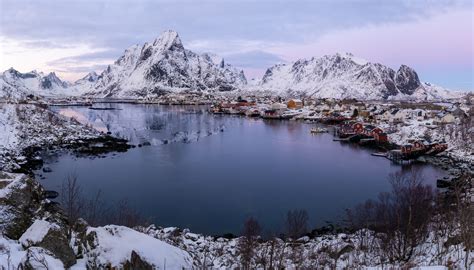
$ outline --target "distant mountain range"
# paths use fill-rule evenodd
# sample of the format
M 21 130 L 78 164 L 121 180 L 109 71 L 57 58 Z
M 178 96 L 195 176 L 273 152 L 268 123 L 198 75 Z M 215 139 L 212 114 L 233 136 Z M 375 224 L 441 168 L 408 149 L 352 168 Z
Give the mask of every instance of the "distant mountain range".
M 334 55 L 327 55 L 319 58 L 303 59 L 290 64 L 284 64 L 276 65 L 268 69 L 259 83 L 250 90 L 273 92 L 282 95 L 301 95 L 322 98 L 354 98 L 363 100 L 370 99 L 406 99 L 427 100 L 452 98 L 458 94 L 442 88 L 434 86 L 428 83 L 422 83 L 414 69 L 403 64 L 397 71 L 381 64 L 368 62 L 362 59 L 357 58 L 350 54 L 336 54 Z
M 290 64 L 280 64 L 269 68 L 260 81 L 252 85 L 247 84 L 247 79 L 242 71 L 225 62 L 223 58 L 208 53 L 200 54 L 185 49 L 176 31 L 166 31 L 152 42 L 133 46 L 125 50 L 123 55 L 98 75 L 94 71 L 74 83 L 64 82 L 53 73 L 46 75 L 40 72 L 20 73 L 12 68 L 0 74 L 0 97 L 20 98 L 30 94 L 43 96 L 82 95 L 97 97 L 140 98 L 155 97 L 167 93 L 187 90 L 216 92 L 225 91 L 242 91 L 246 93 L 261 93 L 284 96 L 303 96 L 321 98 L 354 98 L 359 99 L 442 100 L 459 96 L 459 93 L 449 91 L 444 88 L 421 82 L 416 72 L 410 67 L 403 65 L 396 71 L 381 64 L 368 62 L 348 54 L 327 55 L 319 58 L 303 59 Z

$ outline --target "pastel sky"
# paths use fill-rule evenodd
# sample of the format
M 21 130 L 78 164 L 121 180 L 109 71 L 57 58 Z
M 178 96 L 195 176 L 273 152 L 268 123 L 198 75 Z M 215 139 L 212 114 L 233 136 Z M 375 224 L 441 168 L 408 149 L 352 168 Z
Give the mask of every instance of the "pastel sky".
M 317 57 L 327 54 L 350 52 L 369 61 L 382 63 L 396 69 L 402 64 L 409 65 L 417 71 L 422 80 L 456 90 L 474 90 L 474 52 L 473 45 L 474 11 L 472 1 L 424 0 L 413 1 L 377 0 L 308 0 L 278 1 L 260 0 L 166 1 L 116 0 L 110 1 L 0 0 L 0 71 L 13 67 L 23 72 L 34 70 L 47 72 L 54 71 L 67 80 L 76 80 L 92 70 L 99 72 L 120 56 L 127 47 L 153 40 L 164 30 L 172 29 L 178 32 L 186 48 L 201 52 L 214 52 L 224 57 L 228 62 L 245 70 L 248 78 L 259 78 L 267 68 L 277 63 L 291 62 L 301 58 Z

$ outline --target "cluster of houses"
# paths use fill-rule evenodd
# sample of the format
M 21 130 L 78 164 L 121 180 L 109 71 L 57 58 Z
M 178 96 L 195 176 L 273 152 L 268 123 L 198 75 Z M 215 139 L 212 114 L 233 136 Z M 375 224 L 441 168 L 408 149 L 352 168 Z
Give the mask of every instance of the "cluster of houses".
M 354 100 L 348 100 L 340 101 L 328 99 L 320 100 L 309 100 L 293 99 L 283 100 L 280 98 L 264 102 L 257 100 L 250 101 L 246 99 L 239 98 L 235 101 L 221 102 L 213 106 L 211 110 L 214 113 L 238 114 L 256 117 L 282 119 L 288 119 L 290 115 L 298 119 L 312 120 L 316 119 L 321 120 L 340 117 L 341 121 L 349 119 L 355 119 L 369 123 L 386 123 L 397 124 L 412 121 L 424 121 L 431 120 L 432 124 L 437 125 L 454 123 L 460 119 L 467 117 L 466 111 L 461 109 L 458 104 L 449 104 L 423 103 L 417 104 L 415 109 L 413 103 L 391 102 L 362 102 Z
M 447 144 L 442 141 L 430 141 L 413 138 L 407 143 L 400 145 L 394 142 L 390 142 L 390 134 L 396 133 L 402 126 L 423 126 L 430 129 L 435 129 L 441 126 L 458 123 L 469 116 L 459 103 L 412 103 L 379 101 L 365 102 L 354 100 L 336 100 L 326 99 L 322 100 L 312 99 L 289 99 L 285 100 L 278 98 L 262 100 L 256 99 L 245 99 L 240 97 L 236 100 L 220 102 L 211 107 L 211 112 L 218 114 L 237 114 L 268 119 L 283 119 L 313 121 L 336 125 L 335 131 L 338 138 L 337 140 L 353 142 L 365 145 L 372 145 L 395 151 L 391 154 L 394 159 L 409 159 L 424 154 L 436 154 L 447 149 Z

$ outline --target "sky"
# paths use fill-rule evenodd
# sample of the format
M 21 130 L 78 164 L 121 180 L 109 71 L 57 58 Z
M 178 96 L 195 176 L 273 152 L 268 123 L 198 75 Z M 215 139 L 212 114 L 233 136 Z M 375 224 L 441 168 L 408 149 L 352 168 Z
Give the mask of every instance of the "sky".
M 349 52 L 368 61 L 381 63 L 396 69 L 402 64 L 413 67 L 422 80 L 456 90 L 474 90 L 474 11 L 472 1 L 424 0 L 413 1 L 379 0 L 296 0 L 280 1 L 258 0 L 168 1 L 116 0 L 110 1 L 0 0 L 0 71 L 13 67 L 22 72 L 34 70 L 57 73 L 61 78 L 72 81 L 80 78 L 92 70 L 100 72 L 119 57 L 127 47 L 154 40 L 162 32 L 169 29 L 177 31 L 186 48 L 199 52 L 212 52 L 224 57 L 227 62 L 244 70 L 248 78 L 260 78 L 267 68 L 277 63 L 288 63 L 303 58 L 319 57 L 328 54 Z

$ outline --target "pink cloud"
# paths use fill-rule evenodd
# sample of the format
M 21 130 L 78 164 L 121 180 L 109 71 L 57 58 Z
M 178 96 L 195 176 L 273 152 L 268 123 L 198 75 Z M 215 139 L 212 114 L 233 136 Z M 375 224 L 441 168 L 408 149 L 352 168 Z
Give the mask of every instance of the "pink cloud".
M 433 16 L 406 23 L 375 25 L 362 28 L 357 28 L 329 33 L 312 42 L 301 45 L 289 45 L 273 47 L 271 51 L 281 55 L 290 62 L 300 58 L 305 58 L 340 52 L 351 52 L 357 56 L 365 58 L 372 62 L 380 62 L 395 67 L 401 64 L 407 64 L 416 67 L 440 66 L 445 67 L 453 66 L 473 69 L 473 10 L 455 10 L 438 14 Z

